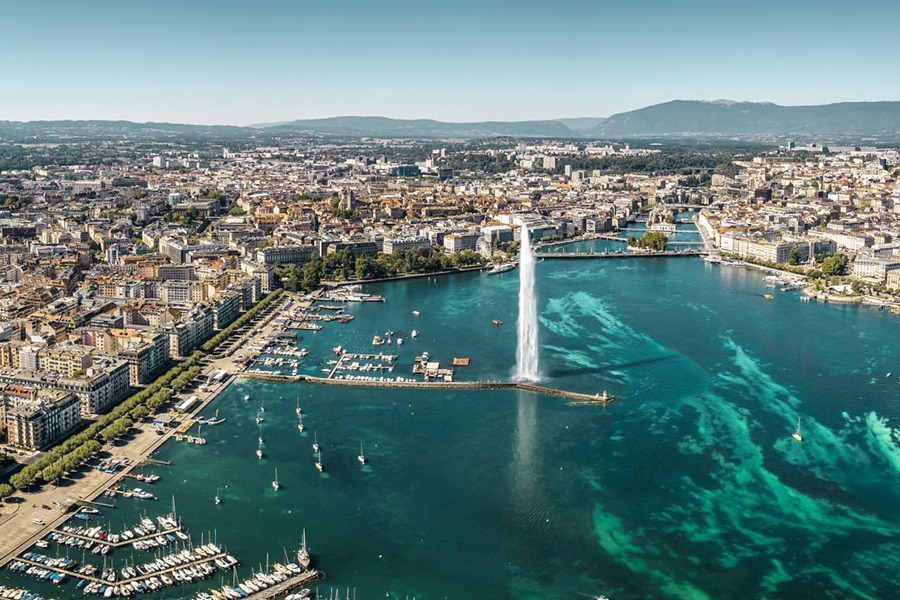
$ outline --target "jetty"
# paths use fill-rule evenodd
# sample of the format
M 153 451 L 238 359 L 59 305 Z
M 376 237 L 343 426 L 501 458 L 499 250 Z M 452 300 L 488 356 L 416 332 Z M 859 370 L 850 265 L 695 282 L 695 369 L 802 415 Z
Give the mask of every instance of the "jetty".
M 314 568 L 301 574 L 295 575 L 270 587 L 248 595 L 247 598 L 256 599 L 267 599 L 280 597 L 298 588 L 306 586 L 308 584 L 321 578 L 322 574 Z
M 590 405 L 605 405 L 610 403 L 614 400 L 614 396 L 609 396 L 605 399 L 600 395 L 593 395 L 555 388 L 520 382 L 480 381 L 424 381 L 381 379 L 337 379 L 304 375 L 286 376 L 246 374 L 242 373 L 239 377 L 277 381 L 305 382 L 313 384 L 381 388 L 442 389 L 474 389 L 481 390 L 516 389 L 543 395 L 559 397 L 582 403 L 581 406 Z
M 181 526 L 167 528 L 143 535 L 138 535 L 127 539 L 120 537 L 115 541 L 111 541 L 108 536 L 101 539 L 95 536 L 88 535 L 74 530 L 70 531 L 60 528 L 54 528 L 49 535 L 56 537 L 55 541 L 61 545 L 72 545 L 64 542 L 58 542 L 59 538 L 70 538 L 109 546 L 114 549 L 122 547 L 131 546 L 138 542 L 164 537 L 168 534 L 172 534 L 177 531 L 182 531 Z
M 14 571 L 24 571 L 20 565 L 26 565 L 49 571 L 76 579 L 81 579 L 98 586 L 120 586 L 145 583 L 160 576 L 178 573 L 179 577 L 178 582 L 184 581 L 180 576 L 182 572 L 188 572 L 193 568 L 201 567 L 206 569 L 205 576 L 211 575 L 217 568 L 222 569 L 221 564 L 216 562 L 229 557 L 230 561 L 234 560 L 226 552 L 216 548 L 215 552 L 204 553 L 202 556 L 194 552 L 186 551 L 178 554 L 179 562 L 166 563 L 164 568 L 136 572 L 135 576 L 128 578 L 105 579 L 46 561 L 33 559 L 38 558 L 44 558 L 44 555 L 37 555 L 30 553 L 26 556 L 18 557 L 6 567 Z M 69 559 L 68 567 L 73 567 L 78 564 L 73 560 Z

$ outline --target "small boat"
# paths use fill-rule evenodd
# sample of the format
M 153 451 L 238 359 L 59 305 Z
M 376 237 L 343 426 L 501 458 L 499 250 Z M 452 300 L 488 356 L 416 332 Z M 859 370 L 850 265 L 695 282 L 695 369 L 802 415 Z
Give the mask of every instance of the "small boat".
M 418 337 L 418 331 L 416 330 L 412 330 L 411 335 L 412 338 L 415 339 Z
M 488 272 L 490 275 L 503 273 L 513 269 L 518 265 L 514 262 L 509 263 L 505 263 L 496 265 L 491 268 Z
M 380 346 L 380 345 L 384 344 L 384 342 L 383 338 L 377 335 L 376 334 L 373 338 L 372 344 L 376 346 Z
M 302 417 L 299 417 L 298 426 L 297 426 L 299 431 L 302 432 L 303 432 L 305 428 L 302 421 Z
M 302 412 L 302 410 L 300 406 L 299 397 L 297 399 L 297 405 L 295 411 L 298 416 L 300 416 Z
M 492 322 L 495 326 L 499 326 L 503 324 L 503 323 L 501 320 L 497 319 L 493 319 Z
M 892 373 L 891 372 L 887 372 L 889 373 L 886 373 L 885 377 L 886 379 L 890 378 Z
M 256 454 L 259 460 L 263 458 L 263 452 L 261 446 L 261 444 L 256 451 Z
M 321 459 L 321 450 L 320 452 L 319 450 L 317 459 L 315 465 L 317 469 L 320 473 L 324 471 L 324 466 Z
M 792 435 L 793 439 L 794 439 L 798 442 L 802 442 L 802 439 L 800 423 L 800 418 L 798 417 L 797 429 L 796 430 Z
M 273 481 L 272 482 L 272 486 L 275 491 L 279 491 L 280 485 L 278 481 L 277 472 L 277 468 L 276 466 L 275 473 L 275 477 Z
M 250 398 L 249 394 L 245 394 L 244 399 L 245 402 L 248 402 Z
M 214 500 L 215 504 L 217 505 L 221 504 L 222 501 L 220 496 L 219 495 L 219 491 L 217 487 L 217 491 Z
M 365 465 L 366 463 L 366 459 L 363 452 L 363 446 L 361 442 L 361 444 L 360 453 L 357 458 L 361 465 Z
M 764 294 L 763 297 L 768 300 L 772 300 L 774 297 L 773 295 L 769 294 Z
M 320 447 L 317 441 L 317 433 L 314 432 L 314 442 L 312 446 L 314 452 L 319 452 L 320 448 Z
M 259 409 L 260 414 L 265 412 L 265 408 L 264 405 L 261 405 Z
M 419 316 L 420 314 L 421 313 L 417 310 L 413 310 L 412 313 L 415 316 Z
M 403 338 L 397 338 L 397 345 L 402 345 L 403 343 Z

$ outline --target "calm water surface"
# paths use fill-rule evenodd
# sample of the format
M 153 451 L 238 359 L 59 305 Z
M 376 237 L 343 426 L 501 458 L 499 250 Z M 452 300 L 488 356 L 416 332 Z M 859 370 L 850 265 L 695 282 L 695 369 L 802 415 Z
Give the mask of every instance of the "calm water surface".
M 607 390 L 619 400 L 605 409 L 569 407 L 560 399 L 515 392 L 380 390 L 244 381 L 233 384 L 206 412 L 218 410 L 227 422 L 201 430 L 206 446 L 169 442 L 156 455 L 173 465 L 156 469 L 163 479 L 152 487 L 160 502 L 122 500 L 101 518 L 119 530 L 143 513 L 163 514 L 175 495 L 178 512 L 194 538 L 213 536 L 241 559 L 240 575 L 296 550 L 303 527 L 319 565 L 329 576 L 319 590 L 348 589 L 359 598 L 576 598 L 603 593 L 613 598 L 747 598 L 896 597 L 900 547 L 900 450 L 895 429 L 900 396 L 900 320 L 877 310 L 802 302 L 796 292 L 778 292 L 768 301 L 763 272 L 705 264 L 696 258 L 544 261 L 537 265 L 543 376 L 548 385 L 589 393 Z M 508 379 L 514 366 L 517 270 L 499 275 L 471 274 L 370 285 L 365 291 L 386 295 L 386 302 L 350 306 L 354 321 L 303 334 L 300 345 L 312 351 L 299 370 L 320 375 L 338 344 L 354 352 L 372 351 L 371 338 L 392 330 L 404 345 L 379 348 L 399 354 L 395 375 L 409 375 L 414 357 L 424 351 L 442 363 L 469 356 L 472 365 L 457 369 L 457 380 Z M 253 420 L 264 403 L 264 460 L 254 456 L 260 431 Z M 325 474 L 315 471 L 311 445 L 315 434 L 322 446 Z M 56 597 L 80 597 L 71 582 L 56 590 Z M 294 410 L 299 397 L 307 430 L 300 434 Z M 799 417 L 803 423 L 803 444 L 790 439 Z M 370 463 L 362 468 L 355 459 L 362 443 Z M 270 484 L 277 466 L 282 489 L 274 493 Z M 167 592 L 173 598 L 190 594 L 183 589 Z M 123 567 L 130 553 L 113 557 Z M 225 503 L 213 505 L 217 488 Z M 15 579 L 38 590 L 33 580 Z

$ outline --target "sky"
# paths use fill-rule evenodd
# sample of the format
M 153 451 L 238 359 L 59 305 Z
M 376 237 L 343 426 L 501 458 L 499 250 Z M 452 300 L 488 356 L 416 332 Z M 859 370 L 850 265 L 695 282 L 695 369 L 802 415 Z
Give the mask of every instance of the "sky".
M 676 99 L 762 101 L 785 105 L 822 104 L 845 101 L 900 100 L 900 79 L 896 70 L 900 49 L 895 42 L 900 3 L 895 0 L 744 0 L 515 0 L 365 0 L 154 0 L 3 0 L 0 9 L 0 120 L 110 119 L 240 125 L 346 115 L 361 115 L 465 121 L 602 117 Z

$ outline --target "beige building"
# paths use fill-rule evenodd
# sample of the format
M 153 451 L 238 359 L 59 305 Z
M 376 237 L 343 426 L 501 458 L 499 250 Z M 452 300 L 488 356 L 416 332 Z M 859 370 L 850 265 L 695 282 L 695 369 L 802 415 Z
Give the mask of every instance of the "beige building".
M 41 389 L 8 385 L 0 389 L 0 402 L 4 407 L 2 414 L 8 444 L 34 450 L 44 448 L 64 437 L 81 424 L 80 403 L 77 397 L 72 394 L 52 389 Z
M 38 351 L 38 369 L 46 372 L 57 373 L 66 377 L 74 377 L 85 372 L 92 365 L 91 348 L 79 345 L 67 345 L 44 348 Z

